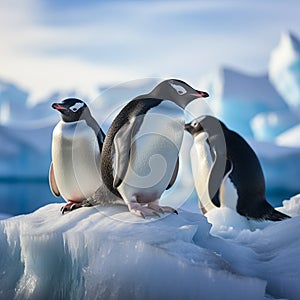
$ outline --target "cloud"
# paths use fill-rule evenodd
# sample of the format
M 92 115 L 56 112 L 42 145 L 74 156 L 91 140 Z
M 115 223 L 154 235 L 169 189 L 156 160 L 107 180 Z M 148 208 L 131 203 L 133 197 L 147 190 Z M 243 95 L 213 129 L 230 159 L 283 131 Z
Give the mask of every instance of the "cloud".
M 83 5 L 78 1 L 71 2 L 30 0 L 21 2 L 0 0 L 1 7 L 0 18 L 0 77 L 14 81 L 33 92 L 35 99 L 54 89 L 71 89 L 76 88 L 95 90 L 96 85 L 107 84 L 139 78 L 150 77 L 178 77 L 195 83 L 203 75 L 220 65 L 226 64 L 252 72 L 266 70 L 269 53 L 279 40 L 280 30 L 291 29 L 299 34 L 300 22 L 294 6 L 300 7 L 290 0 L 282 4 L 271 1 L 244 3 L 237 1 L 155 1 L 148 2 L 134 1 L 94 1 L 89 5 Z

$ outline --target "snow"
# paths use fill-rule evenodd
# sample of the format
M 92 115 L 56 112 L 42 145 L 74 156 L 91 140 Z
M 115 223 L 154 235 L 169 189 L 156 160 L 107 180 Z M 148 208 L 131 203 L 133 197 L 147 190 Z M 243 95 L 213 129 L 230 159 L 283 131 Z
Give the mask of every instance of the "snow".
M 283 202 L 283 206 L 279 208 L 280 211 L 289 215 L 292 217 L 299 216 L 300 214 L 300 195 L 295 195 L 288 200 L 284 200 Z
M 300 273 L 300 263 L 299 259 L 300 241 L 298 230 L 300 223 L 300 194 L 284 202 L 281 210 L 296 217 L 280 222 L 251 222 L 227 208 L 216 208 L 207 218 L 200 213 L 194 196 L 187 205 L 191 210 L 186 210 L 184 204 L 179 210 L 179 215 L 169 214 L 157 219 L 142 219 L 130 214 L 125 206 L 98 207 L 82 208 L 62 216 L 59 211 L 61 204 L 51 204 L 43 207 L 33 213 L 10 218 L 0 221 L 0 246 L 2 254 L 0 260 L 0 299 L 168 299 L 221 299 L 240 299 L 242 294 L 244 299 L 300 299 L 300 288 L 298 284 Z

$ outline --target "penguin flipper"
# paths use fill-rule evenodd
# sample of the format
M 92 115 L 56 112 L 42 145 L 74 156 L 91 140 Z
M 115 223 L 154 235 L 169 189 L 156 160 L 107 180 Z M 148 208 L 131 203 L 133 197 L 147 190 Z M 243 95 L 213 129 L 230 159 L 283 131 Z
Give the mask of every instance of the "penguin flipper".
M 113 187 L 116 188 L 121 184 L 127 172 L 130 161 L 130 156 L 131 148 L 134 142 L 133 138 L 142 121 L 141 118 L 133 118 L 122 126 L 115 135 L 113 145 L 113 152 L 114 162 Z
M 202 194 L 198 197 L 198 201 L 200 209 L 203 214 L 205 214 L 210 211 L 218 207 L 213 201 L 214 193 L 212 193 L 211 184 L 210 185 L 211 179 L 211 178 L 215 163 L 216 163 L 216 156 L 215 154 L 215 158 L 211 166 L 209 173 L 207 177 L 206 187 Z M 214 148 L 213 151 L 215 151 Z
M 166 190 L 170 189 L 173 185 L 177 177 L 179 168 L 179 158 L 178 158 L 176 163 L 175 168 L 173 172 L 173 174 L 169 183 L 166 189 Z
M 220 207 L 220 195 L 218 195 L 220 191 L 220 188 L 223 182 L 224 182 L 224 178 L 225 174 L 224 173 L 226 169 L 226 163 L 227 159 L 226 157 L 226 153 L 223 148 L 224 147 L 219 147 L 218 143 L 213 143 L 209 139 L 211 149 L 212 157 L 214 157 L 213 162 L 208 178 L 208 188 L 209 196 L 212 201 L 212 202 L 216 207 Z
M 50 188 L 53 194 L 57 197 L 61 196 L 60 195 L 60 193 L 57 186 L 54 174 L 53 164 L 52 161 L 50 166 L 49 173 L 49 182 Z
M 225 193 L 226 193 L 226 183 L 229 177 L 229 176 L 233 170 L 233 164 L 229 159 L 228 161 L 230 164 L 230 168 L 226 174 L 225 174 L 220 186 L 219 193 L 220 206 L 223 207 L 228 207 L 229 201 L 227 201 Z M 238 196 L 236 195 L 235 195 L 236 197 Z
M 96 132 L 98 144 L 100 151 L 101 152 L 102 152 L 103 142 L 104 144 L 105 135 L 103 131 L 100 127 L 97 122 L 95 123 L 98 125 L 97 128 L 97 134 Z

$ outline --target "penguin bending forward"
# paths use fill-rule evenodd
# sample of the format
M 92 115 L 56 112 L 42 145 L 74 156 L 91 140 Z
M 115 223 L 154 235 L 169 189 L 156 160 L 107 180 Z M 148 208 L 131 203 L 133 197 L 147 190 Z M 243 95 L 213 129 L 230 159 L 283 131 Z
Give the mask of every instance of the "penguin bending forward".
M 83 101 L 75 98 L 68 98 L 59 103 L 52 104 L 52 108 L 58 110 L 61 115 L 61 119 L 53 130 L 52 143 L 52 162 L 50 166 L 49 177 L 50 188 L 53 194 L 58 197 L 60 194 L 67 203 L 62 209 L 62 214 L 66 211 L 81 207 L 85 200 L 93 194 L 99 187 L 102 183 L 100 172 L 100 158 L 105 135 L 96 121 L 92 116 L 88 107 Z
M 104 187 L 117 197 L 122 198 L 132 214 L 143 217 L 155 215 L 159 216 L 158 212 L 169 212 L 178 213 L 173 208 L 159 205 L 159 200 L 163 192 L 172 186 L 176 178 L 178 170 L 178 157 L 184 133 L 184 109 L 193 99 L 209 97 L 206 92 L 197 91 L 181 80 L 170 79 L 160 83 L 148 94 L 136 97 L 125 106 L 113 121 L 107 133 L 103 146 L 101 161 L 101 170 L 103 185 L 95 195 L 91 203 L 97 203 L 102 195 L 108 195 L 102 191 Z
M 237 211 L 237 213 L 250 219 L 279 221 L 290 217 L 274 209 L 266 200 L 265 185 L 265 181 L 262 169 L 258 158 L 253 150 L 247 142 L 237 133 L 227 128 L 225 124 L 216 118 L 211 116 L 202 116 L 185 125 L 185 129 L 194 136 L 194 144 L 191 150 L 191 162 L 194 180 L 199 199 L 200 208 L 204 214 L 208 211 L 216 207 L 225 206 Z

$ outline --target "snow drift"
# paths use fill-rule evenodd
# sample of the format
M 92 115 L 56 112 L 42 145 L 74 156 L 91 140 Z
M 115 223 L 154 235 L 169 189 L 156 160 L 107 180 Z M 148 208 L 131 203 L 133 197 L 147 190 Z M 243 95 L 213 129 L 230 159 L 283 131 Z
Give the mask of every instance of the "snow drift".
M 261 223 L 237 220 L 240 216 L 227 209 L 217 209 L 209 218 L 211 225 L 198 209 L 195 198 L 191 198 L 189 209 L 181 208 L 178 215 L 167 215 L 159 219 L 141 219 L 130 214 L 125 206 L 84 208 L 65 215 L 59 214 L 60 204 L 48 205 L 31 214 L 14 217 L 0 221 L 0 246 L 1 250 L 0 265 L 0 299 L 189 299 L 240 299 L 242 294 L 244 299 L 254 299 L 277 298 L 300 299 L 300 288 L 298 282 L 300 274 L 300 263 L 299 259 L 300 239 L 298 232 L 300 218 L 296 217 L 277 223 L 267 222 Z M 282 211 L 298 214 L 300 210 L 300 195 L 285 202 Z

